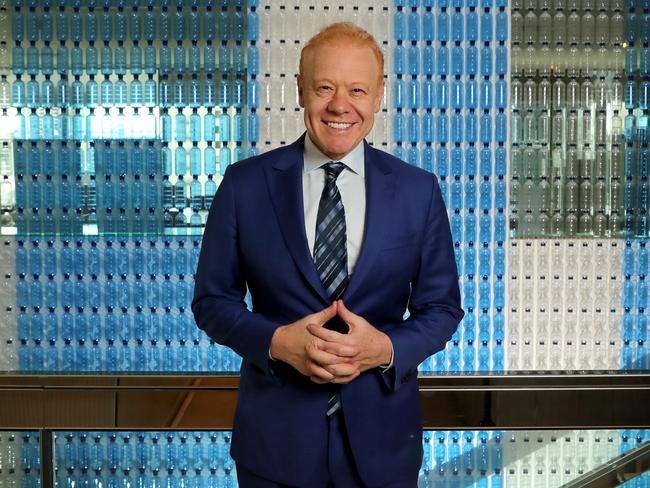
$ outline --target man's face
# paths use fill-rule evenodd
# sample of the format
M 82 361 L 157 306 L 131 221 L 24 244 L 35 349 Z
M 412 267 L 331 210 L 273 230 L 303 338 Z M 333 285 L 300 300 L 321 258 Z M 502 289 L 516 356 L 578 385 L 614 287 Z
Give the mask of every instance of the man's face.
M 303 73 L 298 78 L 299 103 L 304 110 L 304 118 L 307 131 L 311 139 L 322 152 L 333 160 L 339 160 L 351 151 L 372 129 L 374 121 L 374 114 L 380 110 L 383 90 L 383 78 L 377 61 L 371 48 L 346 40 L 322 44 L 306 54 L 303 66 Z

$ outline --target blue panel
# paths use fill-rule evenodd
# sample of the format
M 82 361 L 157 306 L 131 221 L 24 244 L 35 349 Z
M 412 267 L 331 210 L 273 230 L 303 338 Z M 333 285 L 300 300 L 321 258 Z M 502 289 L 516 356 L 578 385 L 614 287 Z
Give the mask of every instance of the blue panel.
M 393 75 L 393 148 L 396 155 L 437 174 L 443 197 L 449 210 L 466 316 L 446 350 L 421 364 L 421 373 L 452 371 L 499 371 L 504 369 L 503 345 L 504 283 L 505 191 L 500 188 L 506 171 L 504 146 L 506 139 L 505 112 L 507 52 L 507 30 L 501 25 L 506 11 L 485 4 L 479 16 L 476 2 L 449 1 L 443 0 L 436 7 L 414 6 L 408 13 L 398 2 L 394 11 L 395 37 Z M 411 34 L 408 59 L 413 49 L 419 49 L 422 63 L 411 63 L 405 70 L 405 24 L 415 25 L 414 15 L 419 15 L 422 28 L 422 39 Z M 500 259 L 499 274 L 495 273 L 495 256 L 498 252 Z M 494 170 L 494 154 L 498 155 L 498 174 Z M 492 32 L 494 24 L 499 33 L 495 41 Z M 498 94 L 499 105 L 494 103 L 494 93 Z

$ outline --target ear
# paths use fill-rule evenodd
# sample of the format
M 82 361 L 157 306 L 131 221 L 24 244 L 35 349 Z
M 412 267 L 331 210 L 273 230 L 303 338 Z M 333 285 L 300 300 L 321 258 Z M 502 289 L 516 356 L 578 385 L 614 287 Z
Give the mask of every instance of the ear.
M 377 113 L 381 111 L 382 102 L 383 98 L 385 85 L 384 83 L 383 76 L 382 78 L 378 84 L 376 98 L 375 97 L 374 108 L 374 112 Z
M 297 79 L 297 84 L 298 96 L 299 106 L 304 109 L 304 80 L 302 76 L 298 74 Z

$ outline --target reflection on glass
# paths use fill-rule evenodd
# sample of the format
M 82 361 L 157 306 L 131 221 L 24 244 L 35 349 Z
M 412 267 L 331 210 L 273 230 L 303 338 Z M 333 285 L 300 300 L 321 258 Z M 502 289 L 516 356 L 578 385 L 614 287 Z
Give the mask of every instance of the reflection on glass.
M 0 431 L 0 484 L 7 486 L 35 487 L 40 485 L 41 463 L 39 441 L 40 436 L 38 432 L 23 431 L 14 432 L 10 431 Z
M 511 173 L 511 212 L 510 233 L 512 237 L 623 237 L 648 237 L 647 162 L 649 157 L 647 132 L 649 72 L 646 57 L 650 54 L 640 32 L 636 29 L 637 15 L 632 8 L 625 18 L 621 2 L 598 6 L 588 2 L 571 6 L 562 1 L 554 3 L 532 1 L 521 7 L 513 6 L 513 18 L 511 106 L 511 165 L 515 168 L 518 153 L 529 154 L 532 170 L 529 174 Z M 546 187 L 555 188 L 555 196 L 549 209 L 539 200 Z M 548 154 L 552 154 L 550 173 L 543 171 Z M 550 21 L 554 35 L 549 38 L 547 25 Z M 543 54 L 548 51 L 554 51 L 550 58 Z
M 515 431 L 464 430 L 460 431 L 425 431 L 423 435 L 423 457 L 418 484 L 419 488 L 453 486 L 527 488 L 556 488 L 583 475 L 649 440 L 650 430 L 571 430 Z M 170 486 L 175 485 L 236 486 L 236 471 L 229 453 L 231 435 L 229 431 L 97 432 L 71 432 L 59 431 L 54 434 L 54 460 L 55 478 L 61 486 L 88 483 L 122 483 L 127 481 L 138 486 Z M 650 479 L 648 472 L 634 479 L 630 486 L 644 486 Z

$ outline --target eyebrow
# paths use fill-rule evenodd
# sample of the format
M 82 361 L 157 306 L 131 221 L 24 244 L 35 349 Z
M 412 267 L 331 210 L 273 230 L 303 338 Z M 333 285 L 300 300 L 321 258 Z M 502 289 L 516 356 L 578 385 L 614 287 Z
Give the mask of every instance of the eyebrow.
M 328 83 L 333 85 L 337 84 L 332 80 L 328 78 L 324 78 L 320 79 L 314 78 L 312 83 L 319 84 L 324 83 Z M 348 86 L 349 86 L 356 87 L 354 86 L 370 87 L 371 83 L 366 82 L 362 81 L 354 81 L 348 84 Z

